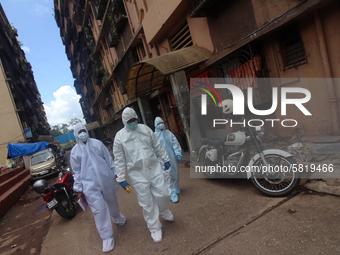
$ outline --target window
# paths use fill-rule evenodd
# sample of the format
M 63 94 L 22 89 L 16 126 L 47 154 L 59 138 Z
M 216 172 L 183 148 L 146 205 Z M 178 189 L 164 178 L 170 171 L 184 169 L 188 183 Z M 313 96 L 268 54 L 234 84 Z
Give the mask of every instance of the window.
M 181 49 L 187 47 L 192 46 L 193 44 L 190 32 L 189 27 L 187 23 L 185 23 L 185 25 L 178 30 L 172 38 L 170 38 L 170 43 L 173 51 Z
M 304 45 L 300 35 L 298 25 L 296 24 L 284 30 L 281 35 L 280 46 L 282 58 L 283 59 L 284 69 L 285 70 L 301 65 L 307 63 L 307 60 Z
M 33 166 L 44 162 L 49 161 L 54 159 L 52 152 L 48 151 L 40 154 L 34 155 L 31 157 L 31 166 Z

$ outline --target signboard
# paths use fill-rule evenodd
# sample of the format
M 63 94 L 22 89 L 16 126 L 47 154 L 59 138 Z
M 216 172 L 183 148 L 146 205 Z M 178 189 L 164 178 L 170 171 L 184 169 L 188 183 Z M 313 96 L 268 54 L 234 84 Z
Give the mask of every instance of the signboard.
M 31 128 L 24 128 L 26 138 L 28 139 L 29 138 L 33 138 L 33 137 L 32 133 Z

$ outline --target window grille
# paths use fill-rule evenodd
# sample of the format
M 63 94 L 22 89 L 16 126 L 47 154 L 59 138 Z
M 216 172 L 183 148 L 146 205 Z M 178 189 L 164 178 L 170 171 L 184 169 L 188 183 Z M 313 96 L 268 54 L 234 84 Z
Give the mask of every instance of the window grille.
M 303 42 L 300 35 L 299 30 L 297 25 L 293 25 L 295 26 L 290 27 L 282 32 L 281 37 L 281 53 L 283 61 L 284 69 L 285 70 L 307 63 L 306 53 L 305 50 Z
M 170 39 L 170 43 L 173 51 L 181 49 L 187 47 L 192 46 L 193 44 L 189 28 L 188 24 L 187 23 L 171 38 Z

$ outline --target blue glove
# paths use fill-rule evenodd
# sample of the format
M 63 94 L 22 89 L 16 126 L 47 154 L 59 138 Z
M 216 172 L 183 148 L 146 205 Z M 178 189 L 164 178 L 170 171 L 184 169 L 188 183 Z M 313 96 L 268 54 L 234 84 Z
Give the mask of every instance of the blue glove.
M 130 184 L 125 180 L 126 181 L 124 181 L 120 183 L 119 183 L 121 187 L 127 191 L 129 194 L 131 190 Z
M 181 155 L 177 155 L 178 160 L 181 162 L 182 162 L 182 156 Z
M 171 166 L 169 161 L 167 162 L 165 162 L 164 165 L 164 171 L 169 169 L 170 167 Z

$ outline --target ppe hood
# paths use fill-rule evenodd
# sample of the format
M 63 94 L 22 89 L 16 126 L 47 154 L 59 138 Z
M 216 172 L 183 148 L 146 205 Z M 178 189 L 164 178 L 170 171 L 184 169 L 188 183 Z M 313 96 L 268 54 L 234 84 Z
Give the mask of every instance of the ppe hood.
M 128 107 L 127 107 L 123 110 L 122 117 L 122 121 L 125 127 L 128 128 L 127 124 L 127 120 L 128 122 L 129 120 L 134 118 L 138 119 L 138 117 L 136 113 L 132 108 Z
M 88 133 L 88 132 L 86 128 L 83 124 L 79 123 L 77 123 L 74 128 L 74 135 L 76 139 L 77 144 L 78 143 L 82 143 L 78 137 L 78 132 L 83 129 L 86 130 L 87 135 Z
M 155 120 L 154 124 L 155 126 L 155 130 L 159 130 L 160 131 L 159 127 L 158 129 L 158 124 L 164 121 L 159 117 L 156 117 Z

